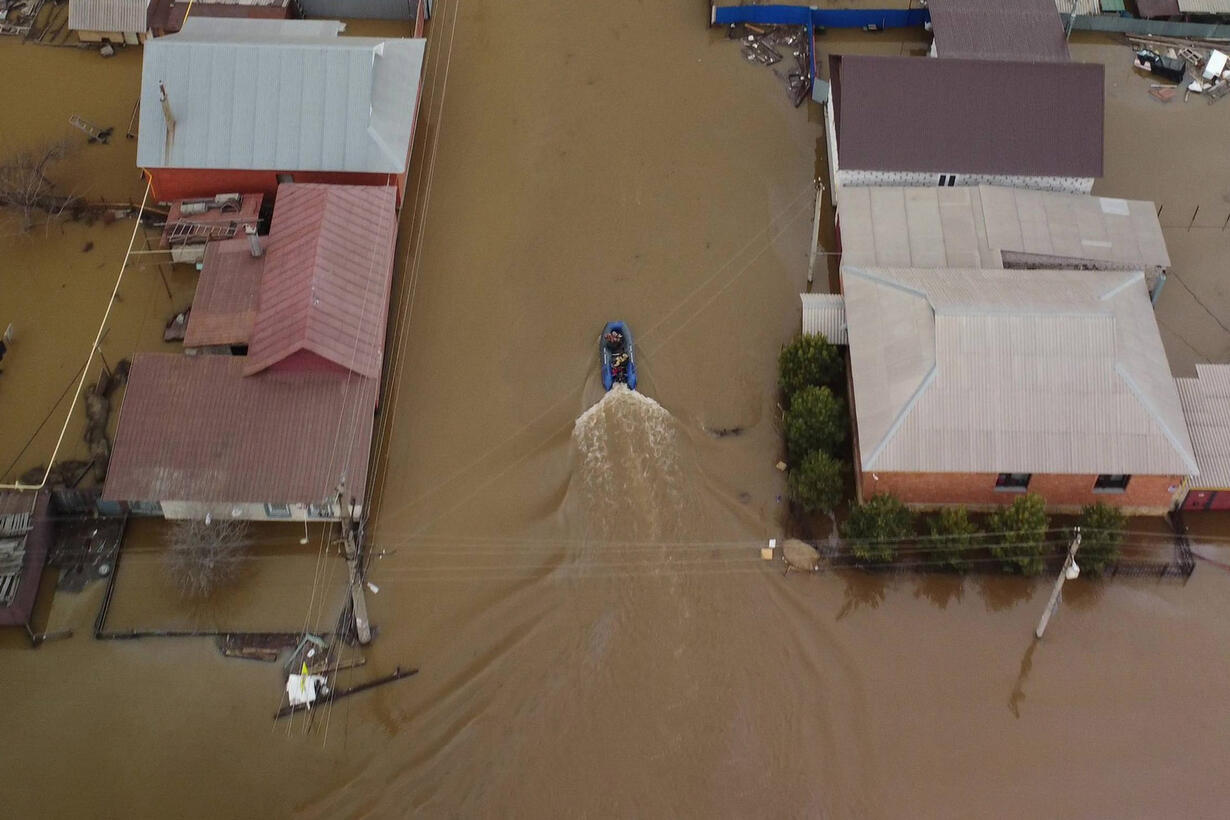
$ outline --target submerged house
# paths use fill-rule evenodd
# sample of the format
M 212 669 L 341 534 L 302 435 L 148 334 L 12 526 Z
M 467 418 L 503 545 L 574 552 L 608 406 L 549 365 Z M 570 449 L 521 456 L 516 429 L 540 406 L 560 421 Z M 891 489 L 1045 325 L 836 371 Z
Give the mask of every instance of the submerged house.
M 841 272 L 855 430 L 856 489 L 861 499 L 885 491 L 918 508 L 963 504 L 978 510 L 1010 503 L 1016 493 L 1037 491 L 1055 511 L 1072 511 L 1099 500 L 1134 513 L 1163 513 L 1171 509 L 1185 477 L 1200 473 L 1175 383 L 1171 375 L 1141 272 L 1114 271 L 922 269 L 865 268 L 844 264 Z
M 1151 295 L 1163 280 L 1171 261 L 1154 204 L 1149 202 L 982 185 L 950 188 L 898 187 L 852 187 L 842 190 L 837 228 L 843 263 L 861 267 L 908 268 L 1061 269 L 1138 270 L 1144 272 Z
M 1187 481 L 1182 505 L 1183 510 L 1230 510 L 1230 364 L 1197 364 L 1197 377 L 1179 377 L 1176 381 L 1199 471 Z
M 147 30 L 147 8 L 149 0 L 69 0 L 68 29 L 76 34 L 80 41 L 93 43 L 106 41 L 113 43 L 135 45 L 145 41 Z
M 201 18 L 190 16 L 179 33 L 150 40 L 144 51 L 137 160 L 149 177 L 155 197 L 161 201 L 207 197 L 225 193 L 262 193 L 270 197 L 286 182 L 394 187 L 400 202 L 405 183 L 416 120 L 425 40 L 413 38 L 344 37 L 341 21 Z
M 830 58 L 830 96 L 824 107 L 831 197 L 837 205 L 843 188 L 872 185 L 950 187 L 982 184 L 1087 194 L 1103 171 L 1103 67 L 1099 64 L 949 58 L 881 57 L 847 55 Z
M 250 520 L 339 518 L 335 489 L 341 481 L 358 514 L 365 504 L 367 469 L 380 384 L 396 234 L 396 194 L 392 187 L 286 184 L 279 191 L 268 238 L 246 237 L 210 245 L 184 340 L 194 355 L 139 354 L 134 358 L 121 410 L 103 500 L 121 504 L 129 513 L 198 519 L 208 515 Z
M 35 493 L 11 491 L 0 491 L 0 626 L 28 626 L 38 595 L 41 576 L 52 541 L 54 524 L 49 513 L 50 495 L 44 491 Z

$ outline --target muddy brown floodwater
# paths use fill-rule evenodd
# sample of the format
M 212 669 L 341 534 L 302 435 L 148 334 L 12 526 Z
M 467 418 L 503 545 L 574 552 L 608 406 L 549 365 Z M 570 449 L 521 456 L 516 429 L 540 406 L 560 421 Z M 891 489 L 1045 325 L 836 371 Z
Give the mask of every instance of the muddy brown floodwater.
M 382 629 L 365 666 L 342 684 L 407 663 L 421 668 L 417 677 L 343 701 L 313 722 L 270 723 L 282 682 L 272 666 L 224 659 L 205 641 L 92 641 L 86 634 L 30 652 L 6 637 L 0 676 L 6 742 L 0 754 L 5 814 L 18 817 L 772 816 L 777 817 L 1222 816 L 1229 797 L 1230 724 L 1223 697 L 1230 670 L 1230 576 L 1206 560 L 1187 584 L 1075 582 L 1043 643 L 1031 640 L 1047 585 L 1013 579 L 789 575 L 758 559 L 762 539 L 782 533 L 773 363 L 780 344 L 796 331 L 821 133 L 815 108 L 792 109 L 772 72 L 747 66 L 694 0 L 638 4 L 439 0 L 402 244 L 420 236 L 398 284 L 372 525 L 372 618 Z M 625 319 L 636 333 L 642 395 L 603 394 L 597 378 L 595 340 L 604 321 Z M 1202 531 L 1202 555 L 1230 566 L 1217 522 Z M 305 576 L 298 598 L 279 590 L 300 617 L 311 589 Z M 915 47 L 908 38 L 871 44 L 894 53 Z

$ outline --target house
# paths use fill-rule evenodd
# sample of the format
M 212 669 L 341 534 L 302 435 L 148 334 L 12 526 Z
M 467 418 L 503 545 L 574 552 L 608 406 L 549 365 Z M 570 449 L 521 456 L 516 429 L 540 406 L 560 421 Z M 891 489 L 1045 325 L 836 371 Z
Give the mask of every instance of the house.
M 192 15 L 179 33 L 151 40 L 144 51 L 137 160 L 149 177 L 155 196 L 162 201 L 213 196 L 224 193 L 262 193 L 272 198 L 283 181 L 395 187 L 399 200 L 404 188 L 415 126 L 425 39 L 344 37 L 340 21 L 201 18 Z
M 148 16 L 149 30 L 156 38 L 179 32 L 182 28 L 190 6 L 193 18 L 212 17 L 224 17 L 254 19 L 291 19 L 295 17 L 295 5 L 289 0 L 187 0 L 183 3 L 172 0 L 150 0 Z M 332 16 L 327 13 L 319 16 Z M 331 14 L 336 17 L 336 11 Z
M 1198 474 L 1188 479 L 1186 493 L 1181 506 L 1185 510 L 1230 510 L 1230 365 L 1197 364 L 1197 376 L 1175 379 L 1198 467 Z
M 928 4 L 934 36 L 931 55 L 942 58 L 995 59 L 1025 61 L 1066 62 L 1070 60 L 1064 28 L 1054 0 L 1012 0 L 1011 4 L 997 0 L 931 0 Z M 1064 12 L 1070 10 L 1072 0 L 1060 0 L 1068 5 Z
M 837 205 L 842 188 L 871 185 L 947 187 L 982 184 L 1088 194 L 1103 168 L 1103 66 L 1096 64 L 848 55 L 830 58 L 831 90 L 825 109 L 830 195 Z
M 116 44 L 121 43 L 135 45 L 145 41 L 147 29 L 147 7 L 149 0 L 69 0 L 69 10 L 68 29 L 76 33 L 81 42 L 97 43 L 106 41 Z
M 843 263 L 860 267 L 1028 269 L 1051 268 L 1143 270 L 1152 295 L 1171 263 L 1154 204 L 1148 202 L 982 185 L 950 188 L 893 187 L 851 187 L 842 190 L 836 224 Z
M 1185 477 L 1200 472 L 1141 272 L 1039 270 L 1023 272 L 977 269 L 891 269 L 844 265 L 841 272 L 848 337 L 855 443 L 856 489 L 861 500 L 885 491 L 918 508 L 959 504 L 981 510 L 1009 503 L 1018 492 L 1037 491 L 1054 511 L 1072 511 L 1099 500 L 1133 513 L 1164 513 L 1170 509 Z
M 284 519 L 336 519 L 342 514 L 334 493 L 341 480 L 357 515 L 365 506 L 367 468 L 380 385 L 396 231 L 396 193 L 391 187 L 287 184 L 279 189 L 268 239 L 246 237 L 210 244 L 185 339 L 196 355 L 138 354 L 133 360 L 102 501 L 118 503 L 129 512 L 177 519 L 219 516 L 249 520 Z
M 49 492 L 34 493 L 3 490 L 0 494 L 0 626 L 28 626 L 36 601 L 43 569 L 53 536 L 53 523 L 49 515 Z

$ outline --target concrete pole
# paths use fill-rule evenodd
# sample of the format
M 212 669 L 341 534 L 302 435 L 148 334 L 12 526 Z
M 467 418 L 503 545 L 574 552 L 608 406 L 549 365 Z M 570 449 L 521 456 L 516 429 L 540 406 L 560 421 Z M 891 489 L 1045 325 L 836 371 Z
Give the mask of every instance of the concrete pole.
M 823 197 L 825 187 L 821 180 L 816 179 L 816 194 L 811 243 L 809 257 L 807 281 L 810 286 L 813 282 L 815 265 L 820 251 L 819 238 Z
M 343 529 L 345 557 L 347 561 L 352 609 L 355 622 L 357 639 L 362 646 L 371 642 L 371 632 L 361 574 L 359 570 L 359 550 L 356 542 L 350 506 L 345 497 L 344 482 L 338 482 L 337 497 Z
M 1067 557 L 1057 579 L 1046 608 L 1037 627 L 1035 634 L 1037 640 L 1041 638 L 1058 603 L 1062 587 L 1067 577 L 1068 573 L 1075 564 L 1075 557 L 1081 543 L 1080 527 L 1076 527 Z

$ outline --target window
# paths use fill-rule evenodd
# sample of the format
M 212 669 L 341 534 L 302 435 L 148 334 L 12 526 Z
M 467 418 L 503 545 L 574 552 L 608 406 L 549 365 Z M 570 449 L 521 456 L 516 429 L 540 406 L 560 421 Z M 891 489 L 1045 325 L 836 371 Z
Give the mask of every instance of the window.
M 1094 486 L 1094 493 L 1120 493 L 1125 491 L 1130 479 L 1130 475 L 1122 474 L 1103 474 L 1097 476 Z
M 269 518 L 290 518 L 292 514 L 289 504 L 276 504 L 266 503 L 264 506 L 266 514 Z
M 955 187 L 957 180 L 957 174 L 940 174 L 938 180 L 939 187 Z
M 1023 492 L 1027 490 L 1032 474 L 1022 473 L 1002 473 L 997 476 L 995 488 L 997 491 L 1018 492 Z
M 331 503 L 326 502 L 318 504 L 309 504 L 308 509 L 308 515 L 310 518 L 323 519 L 333 518 L 333 507 Z
M 278 184 L 289 183 L 293 183 L 294 179 L 293 174 L 287 173 L 277 173 L 276 178 Z

